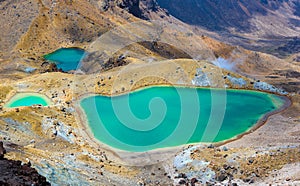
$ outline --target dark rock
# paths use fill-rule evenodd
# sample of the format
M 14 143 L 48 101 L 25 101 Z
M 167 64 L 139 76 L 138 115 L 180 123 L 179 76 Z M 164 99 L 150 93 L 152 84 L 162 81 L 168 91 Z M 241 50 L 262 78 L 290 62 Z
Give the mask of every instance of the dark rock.
M 251 164 L 255 161 L 252 159 L 250 159 L 248 160 L 249 164 Z
M 149 19 L 147 15 L 144 13 L 147 11 L 157 11 L 158 7 L 157 2 L 154 0 L 123 0 L 117 5 L 121 8 L 128 11 L 130 13 L 137 17 L 141 18 L 142 19 L 147 20 Z M 146 7 L 146 11 L 144 8 L 141 7 L 145 6 Z
M 233 180 L 234 178 L 232 174 L 228 173 L 227 176 L 229 180 Z
M 254 183 L 254 179 L 250 178 L 246 178 L 242 180 L 246 183 L 251 183 L 249 184 Z
M 187 176 L 183 173 L 179 173 L 178 176 L 178 178 L 187 178 Z
M 249 182 L 250 180 L 250 178 L 247 178 L 243 179 L 243 182 Z
M 2 160 L 3 159 L 6 152 L 6 151 L 3 145 L 3 142 L 0 142 L 0 160 Z
M 221 182 L 227 179 L 227 177 L 226 173 L 220 173 L 220 174 L 216 176 L 216 180 Z
M 182 178 L 179 182 L 180 185 L 186 184 L 186 181 L 183 179 Z
M 226 171 L 227 170 L 231 167 L 229 165 L 225 164 L 224 163 L 223 167 Z
M 62 70 L 58 69 L 56 64 L 55 63 L 43 62 L 41 66 L 42 67 L 41 72 L 41 73 L 52 72 L 62 72 Z
M 206 181 L 206 186 L 215 186 L 215 183 L 207 182 Z
M 51 183 L 47 182 L 46 178 L 38 174 L 38 172 L 33 168 L 31 168 L 31 163 L 29 162 L 22 165 L 22 162 L 20 161 L 9 160 L 3 157 L 6 152 L 4 147 L 3 146 L 3 142 L 0 142 L 0 185 L 6 186 L 6 185 L 10 186 L 11 185 L 40 185 L 47 186 Z
M 211 144 L 206 148 L 214 148 L 214 146 L 215 145 Z
M 195 186 L 195 182 L 196 184 L 198 181 L 196 178 L 192 178 L 191 181 L 191 185 L 194 186 Z
M 300 56 L 296 56 L 293 60 L 297 62 L 300 62 Z
M 231 165 L 232 172 L 233 174 L 237 174 L 238 173 L 238 169 L 232 166 Z
M 224 151 L 228 151 L 228 149 L 225 145 L 222 149 Z

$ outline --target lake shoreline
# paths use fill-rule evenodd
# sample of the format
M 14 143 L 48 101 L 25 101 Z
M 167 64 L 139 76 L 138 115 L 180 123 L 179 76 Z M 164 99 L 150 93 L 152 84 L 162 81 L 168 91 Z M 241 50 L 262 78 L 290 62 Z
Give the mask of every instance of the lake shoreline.
M 75 107 L 78 114 L 79 124 L 84 131 L 82 135 L 86 137 L 91 145 L 95 147 L 104 149 L 109 152 L 110 155 L 109 158 L 120 163 L 131 164 L 135 164 L 143 160 L 146 155 L 157 161 L 163 156 L 171 156 L 175 154 L 185 148 L 190 146 L 199 145 L 207 145 L 212 144 L 217 147 L 224 145 L 237 140 L 248 134 L 252 133 L 258 129 L 266 123 L 270 117 L 283 111 L 287 109 L 291 106 L 292 102 L 289 97 L 280 95 L 280 99 L 284 101 L 283 105 L 279 108 L 271 112 L 267 113 L 261 118 L 258 121 L 258 122 L 245 132 L 241 134 L 227 140 L 219 142 L 211 143 L 205 143 L 201 142 L 185 144 L 177 146 L 160 148 L 142 152 L 132 152 L 115 148 L 103 143 L 95 138 L 94 135 L 89 126 L 86 114 L 85 114 L 83 109 L 80 104 L 83 99 L 87 97 L 92 96 L 103 95 L 101 94 L 90 93 L 86 93 L 79 96 Z M 138 88 L 134 90 L 138 91 L 153 87 L 168 86 L 170 85 L 152 85 L 150 86 Z M 182 86 L 182 85 L 178 87 L 189 88 L 212 89 L 210 88 L 202 87 Z M 242 91 L 246 91 L 263 92 L 261 91 L 249 90 L 245 89 L 237 89 Z M 112 97 L 122 95 L 127 93 L 116 94 L 109 97 Z M 238 90 L 236 89 L 226 89 L 223 91 L 230 90 Z M 108 94 L 103 96 L 109 96 Z M 130 92 L 135 92 L 131 91 Z
M 154 87 L 172 87 L 185 88 L 204 89 L 220 90 L 227 91 L 227 90 L 234 91 L 245 91 L 252 92 L 267 93 L 275 95 L 282 97 L 288 97 L 287 95 L 283 95 L 276 92 L 272 92 L 270 91 L 253 89 L 237 88 L 229 88 L 211 87 L 207 87 L 197 86 L 190 84 L 185 85 L 179 84 L 167 84 L 165 83 L 161 84 L 157 83 L 159 84 L 148 84 L 143 86 L 135 87 L 131 89 L 120 92 L 115 93 L 111 92 L 110 94 L 104 93 L 92 93 L 92 92 L 81 94 L 82 95 L 78 96 L 78 99 L 82 99 L 88 96 L 93 95 L 97 95 L 109 97 L 113 97 L 120 96 L 140 91 Z
M 291 107 L 292 103 L 293 104 L 291 99 L 289 97 L 285 96 L 281 96 L 281 99 L 284 99 L 284 104 L 279 108 L 271 112 L 266 113 L 261 119 L 259 119 L 257 123 L 247 131 L 242 134 L 241 134 L 237 136 L 232 139 L 229 139 L 223 142 L 218 142 L 214 145 L 217 146 L 222 146 L 232 142 L 240 139 L 246 135 L 250 134 L 254 132 L 264 125 L 265 124 L 266 124 L 270 117 L 274 115 L 278 114 L 286 110 Z
M 35 92 L 31 92 L 25 91 L 27 92 L 14 92 L 13 94 L 9 95 L 10 97 L 5 101 L 4 108 L 11 109 L 17 108 L 15 107 L 11 107 L 7 106 L 9 105 L 13 102 L 19 99 L 26 98 L 28 96 L 36 96 L 43 99 L 46 103 L 47 105 L 45 106 L 52 106 L 53 104 L 52 100 L 46 95 Z M 22 107 L 27 107 L 25 106 L 19 106 Z M 31 106 L 35 105 L 37 104 L 34 104 Z

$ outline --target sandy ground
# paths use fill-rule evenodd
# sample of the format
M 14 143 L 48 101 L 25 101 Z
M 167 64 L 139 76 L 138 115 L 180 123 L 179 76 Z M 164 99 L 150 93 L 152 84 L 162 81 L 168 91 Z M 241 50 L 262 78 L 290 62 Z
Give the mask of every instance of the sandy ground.
M 299 106 L 299 102 L 300 96 L 295 94 L 292 98 L 293 104 L 289 108 L 282 112 L 269 117 L 265 124 L 255 131 L 242 137 L 242 138 L 232 142 L 226 144 L 226 147 L 231 148 L 250 148 L 258 150 L 279 149 L 284 149 L 293 148 L 300 149 L 300 135 L 300 123 Z M 299 185 L 300 175 L 300 168 L 299 163 L 291 163 L 284 165 L 283 169 L 277 170 L 273 170 L 268 178 L 261 182 L 255 185 L 267 185 L 271 184 L 278 185 Z

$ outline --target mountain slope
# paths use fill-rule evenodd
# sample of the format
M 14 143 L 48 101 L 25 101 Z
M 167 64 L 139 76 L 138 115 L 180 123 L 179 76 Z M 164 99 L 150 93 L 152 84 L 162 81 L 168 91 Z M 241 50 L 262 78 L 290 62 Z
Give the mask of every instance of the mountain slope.
M 300 7 L 300 2 L 297 0 L 277 0 L 273 1 L 263 0 L 258 1 L 232 0 L 217 1 L 203 0 L 189 0 L 185 1 L 179 0 L 157 0 L 158 4 L 172 15 L 185 23 L 211 31 L 216 32 L 220 35 L 217 38 L 235 45 L 240 45 L 249 49 L 257 50 L 274 54 L 280 57 L 285 57 L 291 54 L 299 52 L 300 21 L 299 13 Z M 291 46 L 290 42 L 295 43 L 296 46 Z
M 235 47 L 217 41 L 207 36 L 211 36 L 219 40 L 224 41 L 230 40 L 233 37 L 224 37 L 231 34 L 216 34 L 200 28 L 194 28 L 169 15 L 165 10 L 160 7 L 157 1 L 153 0 L 141 0 L 131 1 L 127 0 L 109 1 L 104 0 L 100 1 L 95 0 L 91 1 L 80 0 L 76 1 L 30 1 L 31 3 L 21 3 L 17 0 L 5 1 L 0 3 L 1 10 L 6 27 L 2 30 L 1 45 L 5 49 L 1 50 L 3 59 L 0 59 L 3 78 L 20 78 L 27 75 L 25 72 L 21 73 L 23 67 L 30 66 L 39 69 L 41 65 L 44 61 L 42 56 L 55 50 L 62 47 L 79 47 L 88 49 L 90 44 L 94 42 L 100 37 L 112 29 L 122 25 L 126 25 L 140 22 L 144 19 L 151 20 L 157 20 L 162 22 L 169 22 L 172 26 L 164 28 L 162 34 L 165 40 L 164 44 L 150 41 L 141 43 L 137 42 L 132 45 L 121 47 L 121 50 L 114 51 L 113 57 L 110 53 L 102 62 L 104 65 L 100 67 L 101 71 L 127 64 L 136 60 L 145 59 L 157 60 L 178 58 L 182 49 L 193 55 L 189 58 L 212 61 L 219 57 L 226 59 L 237 66 L 236 70 L 242 74 L 248 74 L 250 77 L 264 80 L 266 76 L 271 76 L 282 70 L 286 71 L 291 68 L 297 71 L 298 67 L 268 55 L 260 54 Z M 113 39 L 102 41 L 99 45 L 102 51 L 111 49 L 121 44 Z M 143 37 L 141 32 L 142 26 L 138 29 L 133 28 L 127 30 L 123 39 L 129 34 L 135 37 Z M 12 13 L 11 9 L 17 12 L 24 12 L 18 19 L 11 19 Z M 286 87 L 288 90 L 295 91 L 295 88 L 289 88 L 290 86 L 298 88 L 297 80 L 291 79 L 292 84 Z M 281 86 L 280 80 L 285 76 L 279 76 L 274 83 L 274 79 L 265 79 L 269 82 Z M 119 56 L 125 55 L 129 57 L 125 61 L 118 61 Z M 243 45 L 249 44 L 242 39 L 234 41 Z M 288 46 L 298 46 L 297 42 L 288 42 Z M 24 16 L 30 12 L 35 12 L 30 16 Z M 156 29 L 156 34 L 162 30 Z M 14 25 L 19 27 L 11 27 L 8 25 Z M 148 38 L 151 38 L 151 32 L 148 28 L 150 34 Z M 100 52 L 98 56 L 105 56 Z M 194 4 L 187 4 L 184 6 L 190 6 Z M 212 10 L 211 14 L 217 14 Z M 279 9 L 275 6 L 274 10 Z M 291 59 L 297 59 L 296 56 Z M 208 8 L 213 6 L 205 6 Z M 15 29 L 13 33 L 11 29 Z

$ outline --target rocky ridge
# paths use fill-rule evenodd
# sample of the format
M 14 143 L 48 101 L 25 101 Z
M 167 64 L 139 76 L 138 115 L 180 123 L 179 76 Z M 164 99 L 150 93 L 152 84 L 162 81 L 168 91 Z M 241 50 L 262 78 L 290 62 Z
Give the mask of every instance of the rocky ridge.
M 0 141 L 0 185 L 7 186 L 12 185 L 16 186 L 23 185 L 29 186 L 33 185 L 40 186 L 47 186 L 51 184 L 47 181 L 45 177 L 38 174 L 38 173 L 35 169 L 31 167 L 31 163 L 30 162 L 26 163 L 25 164 L 20 161 L 9 160 L 4 157 L 6 153 L 6 151 L 3 145 L 3 141 Z

